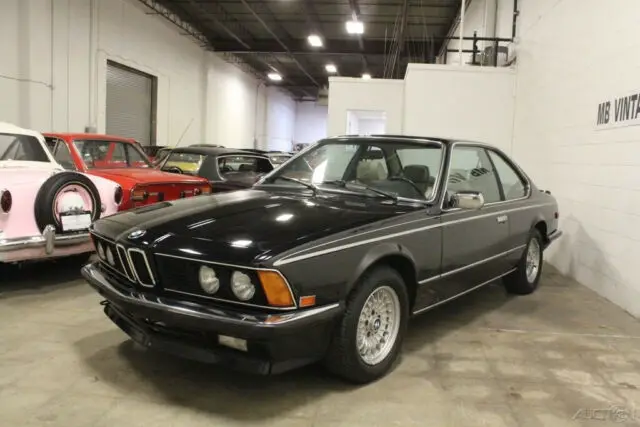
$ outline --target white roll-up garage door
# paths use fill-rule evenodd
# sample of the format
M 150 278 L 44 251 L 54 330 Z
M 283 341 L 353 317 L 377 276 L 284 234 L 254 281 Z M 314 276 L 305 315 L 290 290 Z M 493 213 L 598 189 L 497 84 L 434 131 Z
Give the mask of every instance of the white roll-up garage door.
M 106 132 L 111 135 L 133 138 L 143 145 L 155 145 L 154 128 L 155 116 L 155 78 L 149 75 L 113 62 L 108 61 L 107 68 L 106 115 Z

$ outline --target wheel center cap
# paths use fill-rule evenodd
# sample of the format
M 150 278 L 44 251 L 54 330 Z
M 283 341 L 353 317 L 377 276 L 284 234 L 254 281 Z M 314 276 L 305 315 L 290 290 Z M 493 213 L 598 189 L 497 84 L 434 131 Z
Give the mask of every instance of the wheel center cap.
M 381 325 L 381 321 L 380 318 L 378 318 L 374 321 L 373 326 L 374 331 L 380 330 L 379 329 Z

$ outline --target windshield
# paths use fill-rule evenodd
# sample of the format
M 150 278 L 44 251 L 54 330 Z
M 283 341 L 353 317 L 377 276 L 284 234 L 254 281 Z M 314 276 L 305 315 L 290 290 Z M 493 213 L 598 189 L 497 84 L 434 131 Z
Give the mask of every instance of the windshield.
M 443 145 L 433 141 L 415 142 L 377 138 L 325 140 L 287 164 L 281 167 L 262 184 L 272 184 L 292 186 L 303 186 L 297 180 L 324 188 L 340 185 L 348 190 L 366 192 L 368 186 L 371 194 L 377 190 L 405 198 L 425 200 L 431 200 L 435 195 L 436 178 L 440 175 L 443 155 Z M 352 183 L 359 186 L 347 186 Z
M 74 140 L 74 144 L 84 162 L 89 169 L 98 168 L 126 168 L 130 167 L 143 168 L 151 167 L 147 158 L 138 145 L 120 141 L 98 140 Z
M 50 162 L 50 158 L 48 157 L 44 147 L 36 137 L 27 135 L 17 134 L 0 133 L 0 161 L 7 160 L 27 161 L 46 162 Z

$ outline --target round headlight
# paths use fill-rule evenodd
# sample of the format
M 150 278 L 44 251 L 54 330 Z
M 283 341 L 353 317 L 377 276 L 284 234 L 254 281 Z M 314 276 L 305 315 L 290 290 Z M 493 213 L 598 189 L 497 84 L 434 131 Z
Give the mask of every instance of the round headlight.
M 115 259 L 113 254 L 110 248 L 107 248 L 106 251 L 106 257 L 108 262 L 111 266 L 115 266 Z
M 238 271 L 234 271 L 231 278 L 231 287 L 233 292 L 236 297 L 242 301 L 247 301 L 251 299 L 254 295 L 256 289 L 249 276 L 243 273 Z
M 217 292 L 219 288 L 220 283 L 218 278 L 217 278 L 215 270 L 211 268 L 206 266 L 202 266 L 199 270 L 199 282 L 201 287 L 205 292 L 209 294 L 213 294 Z
M 98 254 L 101 259 L 105 259 L 105 253 L 103 245 L 101 243 L 97 243 L 97 250 Z

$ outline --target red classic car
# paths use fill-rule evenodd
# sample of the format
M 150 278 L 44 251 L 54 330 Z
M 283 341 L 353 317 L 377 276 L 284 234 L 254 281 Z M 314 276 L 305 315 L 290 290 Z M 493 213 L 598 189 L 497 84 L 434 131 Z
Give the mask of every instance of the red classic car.
M 133 139 L 97 134 L 69 133 L 44 133 L 45 140 L 55 159 L 66 169 L 79 171 L 109 179 L 117 183 L 122 187 L 124 194 L 119 210 L 124 210 L 162 201 L 167 201 L 211 192 L 210 184 L 206 179 L 192 176 L 184 176 L 155 170 L 148 158 Z

